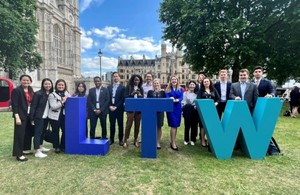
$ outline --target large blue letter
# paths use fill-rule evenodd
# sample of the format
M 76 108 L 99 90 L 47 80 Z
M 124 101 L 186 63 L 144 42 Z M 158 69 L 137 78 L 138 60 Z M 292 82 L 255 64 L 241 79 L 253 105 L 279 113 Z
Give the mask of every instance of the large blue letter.
M 109 150 L 109 140 L 89 139 L 86 138 L 86 98 L 81 98 L 73 97 L 67 99 L 66 106 L 65 129 L 65 141 L 66 145 L 65 152 L 67 154 L 73 154 L 94 155 L 106 155 Z
M 156 142 L 157 140 L 157 112 L 170 111 L 168 112 L 173 111 L 173 102 L 171 99 L 157 98 L 126 98 L 125 103 L 125 110 L 128 111 L 140 111 L 142 116 L 142 143 L 141 150 L 143 159 L 144 158 L 156 158 L 157 156 Z
M 219 120 L 213 100 L 197 100 L 196 103 L 198 111 L 208 137 L 209 143 L 213 153 L 218 159 L 227 159 L 231 158 L 234 146 L 237 139 L 238 139 L 242 146 L 242 150 L 246 153 L 246 155 L 252 159 L 261 159 L 265 157 L 269 143 L 273 134 L 278 117 L 283 103 L 277 98 L 258 98 L 252 118 L 246 102 L 244 101 L 238 101 L 232 100 L 228 101 L 223 115 L 222 122 Z M 238 136 L 241 128 L 240 136 Z

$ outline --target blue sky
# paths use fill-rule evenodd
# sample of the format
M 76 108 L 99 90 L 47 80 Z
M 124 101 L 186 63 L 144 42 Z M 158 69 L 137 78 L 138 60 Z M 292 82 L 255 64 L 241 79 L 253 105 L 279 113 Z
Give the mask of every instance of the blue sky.
M 111 71 L 115 71 L 117 68 L 118 57 L 122 57 L 124 59 L 129 59 L 131 55 L 136 59 L 140 59 L 144 54 L 147 59 L 153 59 L 156 54 L 160 57 L 160 45 L 165 42 L 162 38 L 162 33 L 163 25 L 159 21 L 159 16 L 158 11 L 161 0 L 79 0 L 79 19 L 82 36 L 81 37 L 81 55 L 82 73 L 85 77 L 99 75 L 99 58 L 97 54 L 100 48 L 103 53 L 101 62 L 102 66 L 102 74 Z

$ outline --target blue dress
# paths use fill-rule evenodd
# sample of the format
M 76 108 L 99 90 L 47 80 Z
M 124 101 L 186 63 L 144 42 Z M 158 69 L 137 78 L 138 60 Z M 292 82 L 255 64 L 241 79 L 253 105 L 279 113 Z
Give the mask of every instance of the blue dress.
M 172 87 L 171 90 L 169 93 L 166 93 L 166 98 L 174 97 L 174 99 L 179 99 L 179 102 L 174 102 L 173 105 L 173 112 L 167 112 L 167 116 L 168 126 L 176 128 L 180 126 L 181 121 L 181 117 L 182 109 L 181 102 L 183 99 L 183 92 L 182 88 L 178 89 L 179 90 L 174 90 Z

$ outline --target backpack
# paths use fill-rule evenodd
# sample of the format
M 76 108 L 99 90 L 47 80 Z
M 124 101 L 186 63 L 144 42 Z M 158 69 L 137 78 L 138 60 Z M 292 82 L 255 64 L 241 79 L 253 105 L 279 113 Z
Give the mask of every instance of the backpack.
M 270 143 L 268 147 L 267 154 L 268 155 L 273 155 L 280 154 L 281 152 L 281 151 L 275 139 L 273 138 L 275 137 L 272 137 Z

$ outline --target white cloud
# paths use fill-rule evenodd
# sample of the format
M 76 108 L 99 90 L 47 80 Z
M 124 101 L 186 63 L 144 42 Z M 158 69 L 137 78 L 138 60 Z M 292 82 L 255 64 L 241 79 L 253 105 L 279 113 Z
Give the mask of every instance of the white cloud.
M 89 8 L 92 4 L 98 6 L 99 6 L 105 1 L 103 0 L 81 0 L 79 4 L 80 13 L 81 12 L 82 12 Z
M 100 68 L 100 61 L 99 57 L 95 56 L 97 57 L 87 58 L 82 58 L 81 60 L 81 64 L 82 74 L 85 75 L 85 73 L 89 72 L 93 72 L 98 74 L 99 76 Z M 117 69 L 118 60 L 117 58 L 109 57 L 104 57 L 104 55 L 101 59 L 101 70 L 103 75 L 105 72 L 116 71 Z
M 109 27 L 107 26 L 102 29 L 94 28 L 93 27 L 92 32 L 98 36 L 103 37 L 107 39 L 111 39 L 117 36 L 119 32 L 124 31 L 126 30 L 122 29 L 121 29 L 117 27 Z
M 107 46 L 109 50 L 122 53 L 126 52 L 129 53 L 148 52 L 153 53 L 160 52 L 160 45 L 157 45 L 153 44 L 153 39 L 148 37 L 142 39 L 138 39 L 135 37 L 127 37 L 129 38 L 124 37 L 120 37 L 115 39 L 114 39 L 112 43 L 111 43 Z
M 85 52 L 87 48 L 88 49 L 89 49 L 93 47 L 93 44 L 94 42 L 92 38 L 87 36 L 87 34 L 83 28 L 81 28 L 81 52 Z

